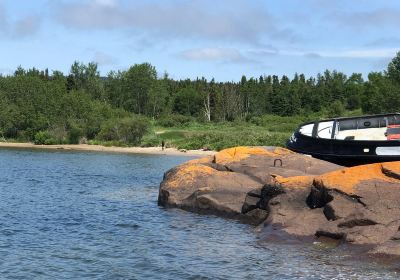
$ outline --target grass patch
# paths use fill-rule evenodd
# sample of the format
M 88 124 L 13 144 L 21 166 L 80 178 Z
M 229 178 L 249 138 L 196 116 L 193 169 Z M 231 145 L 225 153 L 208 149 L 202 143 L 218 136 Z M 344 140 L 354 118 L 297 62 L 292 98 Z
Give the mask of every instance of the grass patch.
M 145 136 L 141 145 L 147 145 L 153 143 L 160 145 L 163 139 L 168 146 L 180 149 L 200 149 L 205 148 L 219 151 L 226 148 L 238 146 L 285 146 L 287 140 L 300 123 L 307 121 L 304 117 L 287 117 L 271 116 L 267 115 L 251 119 L 249 122 L 240 122 L 242 121 L 219 123 L 205 123 L 193 122 L 186 127 L 155 127 L 155 133 L 151 136 Z
M 284 147 L 290 136 L 301 123 L 317 120 L 326 119 L 326 115 L 320 113 L 307 116 L 282 117 L 273 115 L 264 115 L 251 118 L 248 122 L 242 121 L 214 123 L 205 123 L 197 122 L 192 119 L 184 123 L 176 121 L 169 123 L 166 126 L 160 125 L 164 122 L 153 122 L 151 128 L 148 133 L 143 136 L 140 146 L 145 147 L 154 147 L 161 146 L 162 141 L 165 141 L 167 147 L 174 147 L 180 149 L 200 149 L 204 148 L 218 151 L 227 148 L 238 146 L 279 146 Z M 91 140 L 89 144 L 101 144 L 107 146 L 128 146 L 122 142 L 110 141 L 98 141 Z M 345 116 L 361 115 L 361 111 L 347 111 Z
M 251 130 L 244 131 L 235 132 L 229 131 L 216 131 L 200 132 L 188 133 L 185 138 L 172 142 L 178 149 L 196 149 L 205 148 L 219 151 L 226 148 L 238 146 L 284 146 L 287 140 L 290 136 L 290 133 L 274 133 Z

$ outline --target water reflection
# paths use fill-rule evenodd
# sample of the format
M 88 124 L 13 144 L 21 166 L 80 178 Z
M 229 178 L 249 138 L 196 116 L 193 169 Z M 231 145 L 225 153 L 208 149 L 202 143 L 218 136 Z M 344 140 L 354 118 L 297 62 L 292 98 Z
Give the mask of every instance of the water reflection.
M 178 209 L 164 209 L 157 206 L 158 185 L 167 169 L 188 159 L 183 157 L 59 152 L 43 152 L 0 150 L 0 242 L 0 272 L 2 278 L 17 279 L 58 279 L 62 278 L 85 279 L 309 279 L 397 279 L 397 272 L 382 264 L 361 262 L 334 248 L 325 250 L 312 245 L 261 242 L 258 228 L 211 216 L 202 216 L 185 212 Z

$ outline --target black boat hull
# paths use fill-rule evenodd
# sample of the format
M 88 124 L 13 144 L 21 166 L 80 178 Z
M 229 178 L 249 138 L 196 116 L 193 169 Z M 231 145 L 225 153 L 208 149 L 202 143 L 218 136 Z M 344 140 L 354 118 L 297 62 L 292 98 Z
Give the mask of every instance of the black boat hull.
M 291 150 L 296 152 L 310 155 L 317 158 L 343 165 L 348 166 L 370 163 L 393 161 L 400 161 L 400 155 L 391 154 L 393 155 L 380 155 L 376 153 L 377 148 L 383 149 L 389 147 L 400 147 L 400 141 L 376 141 L 354 140 L 344 140 L 317 138 L 301 134 L 298 129 L 287 142 L 287 147 Z

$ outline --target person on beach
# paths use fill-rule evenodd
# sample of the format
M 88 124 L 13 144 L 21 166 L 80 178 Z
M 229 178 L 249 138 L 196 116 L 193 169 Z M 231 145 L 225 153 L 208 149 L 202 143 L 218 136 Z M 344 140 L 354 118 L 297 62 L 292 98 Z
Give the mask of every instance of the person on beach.
M 164 151 L 165 146 L 165 142 L 163 139 L 161 144 L 162 146 L 162 151 Z

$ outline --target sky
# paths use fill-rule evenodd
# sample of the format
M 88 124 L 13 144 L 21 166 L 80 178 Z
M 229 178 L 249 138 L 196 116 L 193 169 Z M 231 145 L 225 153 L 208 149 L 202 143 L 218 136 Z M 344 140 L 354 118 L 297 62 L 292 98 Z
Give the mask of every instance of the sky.
M 365 79 L 370 71 L 384 71 L 389 62 L 400 49 L 400 1 L 396 0 L 335 0 L 192 0 L 148 0 L 144 1 L 110 0 L 29 0 L 0 0 L 0 73 L 10 74 L 18 67 L 58 70 L 68 73 L 71 65 L 75 60 L 85 63 L 97 61 L 102 77 L 112 70 L 125 70 L 136 63 L 148 62 L 155 66 L 160 76 L 167 72 L 171 78 L 180 79 L 202 77 L 219 81 L 239 81 L 242 75 L 257 77 L 261 75 L 286 75 L 291 77 L 296 73 L 303 73 L 307 76 L 313 76 L 327 69 L 340 71 L 346 74 L 362 73 Z

